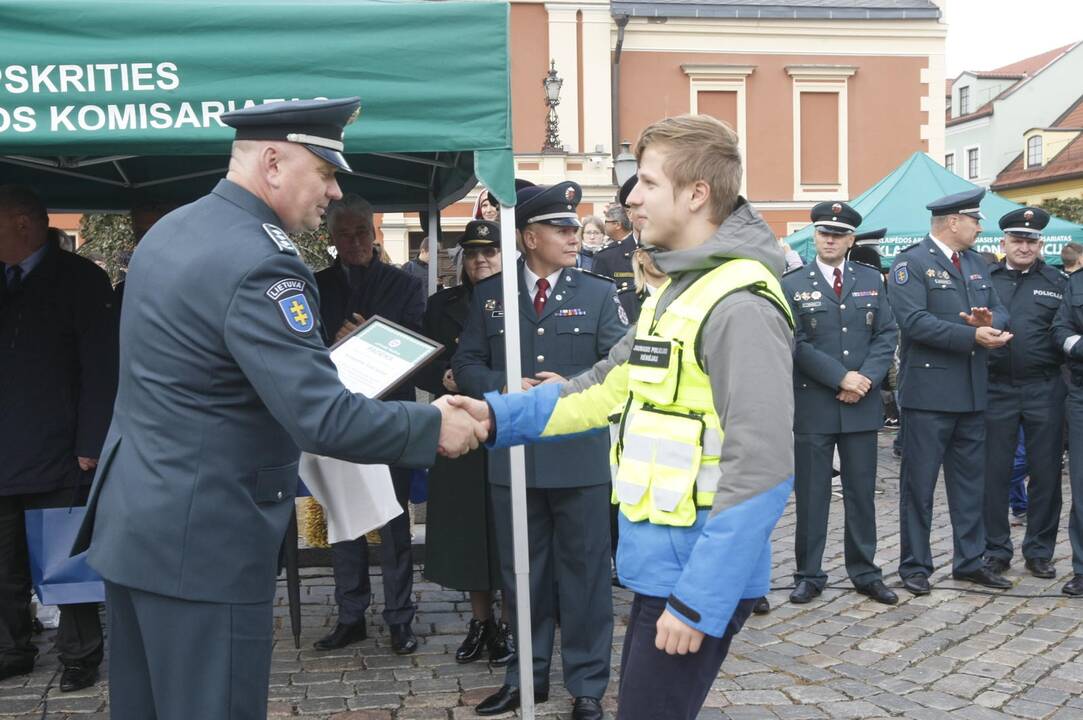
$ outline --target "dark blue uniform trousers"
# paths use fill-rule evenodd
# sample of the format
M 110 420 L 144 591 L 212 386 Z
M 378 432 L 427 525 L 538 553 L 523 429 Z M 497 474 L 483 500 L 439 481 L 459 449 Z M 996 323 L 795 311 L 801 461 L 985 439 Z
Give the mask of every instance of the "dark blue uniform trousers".
M 1083 575 L 1083 384 L 1074 380 L 1069 390 L 1067 409 L 1069 432 L 1069 466 L 1071 493 L 1071 502 L 1069 518 L 1069 533 L 1072 549 L 1073 574 Z
M 617 720 L 695 720 L 729 650 L 732 639 L 740 630 L 752 611 L 757 599 L 743 599 L 738 603 L 722 637 L 704 636 L 699 652 L 682 655 L 669 655 L 655 647 L 656 623 L 666 607 L 667 599 L 635 594 L 622 650 Z
M 1024 559 L 1052 560 L 1062 505 L 1061 485 L 1063 428 L 1066 388 L 1060 373 L 1048 379 L 1020 385 L 991 381 L 986 412 L 986 475 L 984 520 L 986 531 L 986 556 L 1010 562 L 1013 555 L 1009 518 L 1009 497 L 1019 425 L 1023 427 L 1030 480 L 1028 488 L 1027 525 L 1022 547 Z
M 381 543 L 381 563 L 385 604 L 383 618 L 386 624 L 410 624 L 413 620 L 416 608 L 413 598 L 413 575 L 410 524 L 408 511 L 411 477 L 410 469 L 391 467 L 390 472 L 397 499 L 404 512 L 380 529 Z M 355 540 L 332 544 L 332 562 L 339 622 L 350 625 L 365 621 L 366 612 L 371 602 L 371 589 L 367 539 L 363 536 Z
M 900 485 L 900 527 L 901 541 L 899 574 L 903 579 L 920 573 L 930 577 L 934 570 L 930 539 L 934 492 L 939 470 L 943 467 L 954 542 L 953 573 L 970 573 L 981 568 L 986 543 L 983 516 L 985 472 L 985 421 L 983 412 L 952 413 L 903 408 L 905 430 Z
M 531 617 L 534 684 L 536 690 L 547 690 L 555 635 L 557 611 L 559 605 L 564 686 L 573 697 L 585 696 L 600 699 L 608 686 L 611 660 L 613 619 L 608 512 L 611 487 L 607 484 L 572 488 L 527 488 L 527 507 Z M 491 501 L 500 551 L 502 577 L 509 607 L 516 608 L 510 487 L 493 484 L 491 488 Z M 519 687 L 519 668 L 517 657 L 506 668 L 505 683 Z M 517 628 L 514 609 L 509 623 Z
M 262 720 L 266 718 L 273 635 L 272 602 L 233 604 L 189 601 L 150 593 L 106 582 L 107 623 L 109 630 L 109 683 L 111 717 L 122 720 Z
M 840 458 L 844 513 L 844 555 L 847 574 L 856 586 L 864 586 L 883 577 L 874 560 L 877 539 L 875 505 L 875 488 L 877 461 L 877 431 L 833 434 L 795 434 L 796 556 L 795 582 L 806 580 L 822 590 L 828 579 L 822 568 L 831 499 L 831 480 L 834 449 L 837 443 Z

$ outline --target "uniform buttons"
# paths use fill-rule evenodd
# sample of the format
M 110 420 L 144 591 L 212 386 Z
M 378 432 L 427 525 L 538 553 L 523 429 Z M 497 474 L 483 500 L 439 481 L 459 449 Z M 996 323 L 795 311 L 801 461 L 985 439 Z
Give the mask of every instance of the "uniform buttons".
M 578 333 L 580 332 L 580 328 L 579 327 L 575 327 L 573 331 L 574 333 Z
M 537 335 L 541 336 L 545 334 L 545 329 L 541 327 L 540 327 L 538 328 L 537 329 Z
M 972 352 L 970 353 L 973 357 L 976 354 L 975 351 L 971 351 Z
M 840 310 L 844 310 L 846 309 L 846 305 L 844 304 L 840 304 Z
M 499 334 L 504 334 L 504 329 L 500 329 L 499 332 Z
M 535 360 L 539 363 L 543 363 L 545 359 L 544 355 L 538 355 Z
M 808 387 L 807 384 L 803 383 L 802 386 L 802 388 L 806 388 Z
M 848 356 L 849 355 L 849 351 L 847 350 L 843 350 L 843 354 L 844 356 Z
M 282 499 L 284 494 L 283 493 L 282 491 L 278 491 L 276 496 L 278 500 L 281 500 Z
M 925 362 L 924 367 L 929 368 L 930 366 L 930 364 Z
M 557 294 L 555 297 L 555 298 L 557 301 L 561 301 L 562 300 L 562 296 L 561 294 Z
M 843 327 L 842 330 L 844 333 L 848 331 L 848 329 L 847 327 Z

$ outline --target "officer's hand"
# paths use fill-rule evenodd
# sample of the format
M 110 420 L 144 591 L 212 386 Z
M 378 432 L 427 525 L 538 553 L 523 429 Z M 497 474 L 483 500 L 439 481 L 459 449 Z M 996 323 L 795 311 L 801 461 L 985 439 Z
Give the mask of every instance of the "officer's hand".
M 363 316 L 357 313 L 351 313 L 354 320 L 352 323 L 349 319 L 344 320 L 343 324 L 336 334 L 335 341 L 339 341 L 357 329 L 365 320 Z
M 450 392 L 458 392 L 459 390 L 454 378 L 453 370 L 449 368 L 445 373 L 443 377 L 442 383 L 445 389 L 446 389 Z
M 487 402 L 463 395 L 446 396 L 449 404 L 454 407 L 464 410 L 479 423 L 485 424 L 487 432 L 491 423 L 491 410 Z M 481 440 L 487 439 L 482 436 Z
M 871 380 L 865 377 L 859 373 L 851 370 L 846 373 L 839 385 L 840 390 L 858 394 L 860 397 L 864 397 L 871 388 Z
M 442 415 L 440 433 L 438 444 L 438 453 L 449 458 L 456 458 L 474 449 L 488 436 L 489 428 L 488 420 L 481 422 L 474 418 L 468 410 L 452 404 L 448 395 L 436 400 L 433 405 L 439 409 Z
M 844 390 L 842 390 L 836 395 L 836 399 L 844 403 L 851 404 L 856 404 L 861 400 L 863 396 L 856 393 Z
M 687 625 L 666 609 L 659 618 L 656 624 L 656 648 L 665 652 L 670 655 L 696 653 L 700 648 L 704 635 L 705 634 Z
M 988 326 L 977 327 L 975 338 L 975 342 L 985 348 L 994 349 L 1005 346 L 1012 338 L 1014 334 L 1004 331 L 1000 331 Z
M 521 380 L 521 388 L 523 391 L 527 391 L 542 382 L 536 379 L 523 377 Z
M 970 314 L 959 312 L 960 317 L 969 325 L 975 327 L 992 327 L 993 316 L 991 310 L 985 307 L 973 307 Z
M 90 471 L 95 469 L 98 463 L 98 458 L 80 457 L 77 458 L 79 466 L 82 471 Z
M 564 377 L 557 373 L 547 371 L 543 371 L 536 374 L 536 378 L 540 381 L 536 384 L 542 384 L 563 383 L 567 381 Z

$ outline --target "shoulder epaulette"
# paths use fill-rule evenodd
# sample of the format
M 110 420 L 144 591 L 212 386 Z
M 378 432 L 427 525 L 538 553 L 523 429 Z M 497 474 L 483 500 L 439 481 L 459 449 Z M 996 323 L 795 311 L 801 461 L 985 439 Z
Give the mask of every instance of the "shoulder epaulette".
M 800 271 L 805 269 L 805 265 L 802 265 L 791 269 L 784 272 L 782 276 L 785 277 L 789 275 Z
M 491 284 L 494 280 L 502 277 L 502 272 L 498 272 L 482 280 L 475 284 L 475 288 L 479 288 L 485 285 Z
M 904 253 L 912 251 L 920 245 L 920 241 L 904 248 L 899 251 L 900 253 Z
M 862 266 L 880 273 L 881 269 L 871 264 L 856 260 L 849 260 L 853 265 Z
M 581 268 L 574 268 L 578 271 L 583 275 L 590 276 L 604 281 L 608 283 L 614 283 L 614 280 L 608 276 L 603 275 L 592 271 Z

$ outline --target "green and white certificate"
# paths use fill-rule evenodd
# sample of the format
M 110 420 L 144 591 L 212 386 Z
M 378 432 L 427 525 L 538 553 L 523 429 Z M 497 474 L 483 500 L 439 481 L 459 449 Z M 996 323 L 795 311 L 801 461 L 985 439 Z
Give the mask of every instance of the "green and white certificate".
M 373 316 L 365 321 L 359 328 L 332 346 L 330 356 L 338 370 L 341 381 L 352 392 L 362 394 L 371 398 L 381 398 L 438 355 L 443 348 L 441 344 L 379 316 Z

